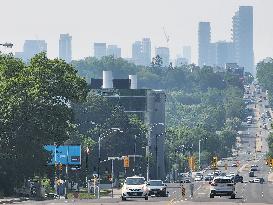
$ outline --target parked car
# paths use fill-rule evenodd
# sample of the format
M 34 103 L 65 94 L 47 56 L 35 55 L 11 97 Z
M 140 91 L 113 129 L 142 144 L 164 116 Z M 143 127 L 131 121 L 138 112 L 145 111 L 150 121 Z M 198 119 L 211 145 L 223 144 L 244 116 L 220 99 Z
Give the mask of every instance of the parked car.
M 249 173 L 249 177 L 254 177 L 255 175 L 254 176 L 254 171 L 250 171 Z
M 243 183 L 243 176 L 241 176 L 238 174 L 236 174 L 233 179 L 234 183 L 238 183 L 239 182 Z
M 149 192 L 149 196 L 153 195 L 157 196 L 166 197 L 168 196 L 168 193 L 166 187 L 167 189 L 167 185 L 162 182 L 164 181 L 160 180 L 152 180 L 148 181 L 147 185 Z

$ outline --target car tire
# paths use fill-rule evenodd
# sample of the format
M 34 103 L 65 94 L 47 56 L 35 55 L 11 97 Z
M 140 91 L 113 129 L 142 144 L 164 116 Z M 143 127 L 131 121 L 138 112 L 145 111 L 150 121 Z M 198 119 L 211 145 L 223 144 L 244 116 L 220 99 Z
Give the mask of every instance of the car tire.
M 122 197 L 122 201 L 126 201 L 126 198 L 124 197 Z
M 145 200 L 148 200 L 148 196 L 145 196 Z
M 235 199 L 235 194 L 233 194 L 235 193 L 231 194 L 231 199 Z
M 210 198 L 214 198 L 214 195 L 212 194 L 210 194 Z

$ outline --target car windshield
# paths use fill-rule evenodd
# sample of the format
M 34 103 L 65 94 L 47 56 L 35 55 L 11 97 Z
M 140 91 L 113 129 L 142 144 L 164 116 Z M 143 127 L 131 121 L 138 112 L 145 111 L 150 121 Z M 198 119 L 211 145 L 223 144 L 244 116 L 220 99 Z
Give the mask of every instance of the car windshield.
M 149 182 L 150 186 L 162 186 L 162 181 L 151 181 Z
M 145 183 L 145 182 L 144 178 L 127 178 L 126 180 L 126 184 L 129 185 L 140 185 Z
M 219 179 L 215 179 L 214 182 L 217 183 L 231 183 L 231 179 L 227 179 L 217 178 Z

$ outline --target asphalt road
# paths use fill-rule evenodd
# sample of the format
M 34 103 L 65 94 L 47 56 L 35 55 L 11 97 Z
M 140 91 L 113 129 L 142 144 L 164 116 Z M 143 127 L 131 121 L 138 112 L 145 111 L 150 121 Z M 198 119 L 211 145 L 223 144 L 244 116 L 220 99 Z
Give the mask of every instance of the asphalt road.
M 43 202 L 22 202 L 25 204 L 43 204 L 47 205 L 60 204 L 58 205 L 67 204 L 96 204 L 100 205 L 113 204 L 121 204 L 125 205 L 144 204 L 168 205 L 175 204 L 200 204 L 204 205 L 215 204 L 229 204 L 227 205 L 236 204 L 249 204 L 253 205 L 258 204 L 273 204 L 273 184 L 267 180 L 270 171 L 269 167 L 265 165 L 264 157 L 268 149 L 266 141 L 269 131 L 259 127 L 263 122 L 260 117 L 262 113 L 266 113 L 266 111 L 270 109 L 264 107 L 268 104 L 267 100 L 263 100 L 262 102 L 258 102 L 260 96 L 266 96 L 265 92 L 255 96 L 257 104 L 255 109 L 255 104 L 248 105 L 248 107 L 253 109 L 254 113 L 254 123 L 249 126 L 245 124 L 241 131 L 239 147 L 238 156 L 233 161 L 223 161 L 228 164 L 228 170 L 224 170 L 224 167 L 218 167 L 224 172 L 237 172 L 244 177 L 244 183 L 236 183 L 236 199 L 231 199 L 228 197 L 221 197 L 209 198 L 209 192 L 210 186 L 208 182 L 194 182 L 194 194 L 193 198 L 190 198 L 189 194 L 189 184 L 185 184 L 186 192 L 185 199 L 181 195 L 181 190 L 179 184 L 168 184 L 169 197 L 160 198 L 150 197 L 148 201 L 141 199 L 135 199 L 124 201 L 117 197 L 113 199 L 111 198 L 105 198 L 98 200 L 55 200 Z M 250 176 L 249 178 L 248 174 L 251 164 L 258 164 L 258 171 L 254 174 L 258 177 L 263 177 L 265 180 L 265 184 L 249 183 Z M 256 137 L 258 137 L 261 142 L 262 147 L 261 152 L 255 152 L 256 144 Z M 231 167 L 232 164 L 238 162 L 240 167 Z M 250 93 L 255 89 L 252 85 Z M 265 121 L 269 125 L 270 123 L 267 118 Z M 205 174 L 212 171 L 208 170 Z

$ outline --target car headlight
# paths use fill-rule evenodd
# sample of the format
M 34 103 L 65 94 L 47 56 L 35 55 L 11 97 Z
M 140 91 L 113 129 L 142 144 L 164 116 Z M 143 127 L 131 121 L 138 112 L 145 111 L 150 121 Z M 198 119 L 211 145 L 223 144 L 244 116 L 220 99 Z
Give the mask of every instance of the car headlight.
M 163 189 L 164 188 L 160 188 L 161 192 Z
M 151 190 L 151 188 L 149 187 L 146 189 Z

